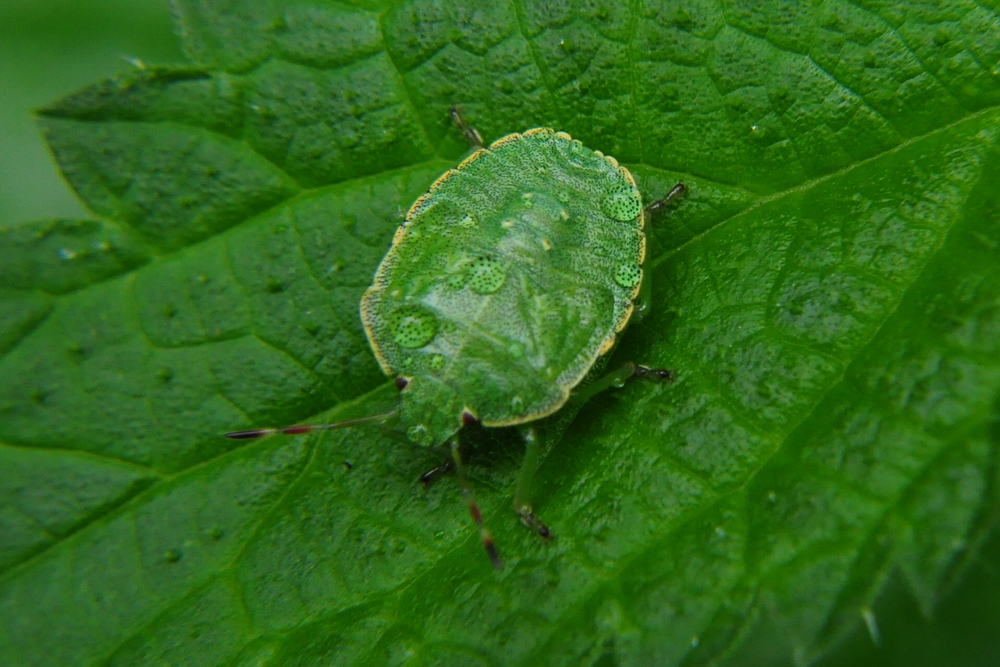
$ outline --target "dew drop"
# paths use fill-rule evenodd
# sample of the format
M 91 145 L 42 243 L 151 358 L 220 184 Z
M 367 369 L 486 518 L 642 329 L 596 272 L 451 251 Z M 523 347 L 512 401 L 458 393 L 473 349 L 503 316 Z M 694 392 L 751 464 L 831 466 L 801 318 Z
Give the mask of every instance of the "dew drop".
M 67 248 L 63 248 L 58 251 L 59 256 L 63 259 L 68 260 L 74 259 L 78 253 L 74 250 Z
M 629 289 L 633 288 L 641 280 L 641 271 L 640 267 L 634 264 L 620 264 L 615 272 L 614 279 L 617 284 L 624 288 Z
M 424 446 L 429 446 L 433 443 L 433 439 L 429 431 L 426 426 L 422 424 L 418 424 L 409 428 L 407 431 L 408 438 L 415 443 Z
M 477 226 L 477 221 L 475 217 L 471 215 L 465 215 L 458 223 L 459 226 L 464 228 L 469 229 L 473 228 Z
M 508 345 L 507 349 L 511 356 L 517 359 L 523 357 L 524 353 L 524 346 L 522 343 L 515 341 Z
M 525 208 L 532 208 L 534 204 L 534 193 L 524 193 L 522 196 L 522 201 Z
M 495 293 L 502 285 L 506 276 L 506 271 L 498 260 L 486 256 L 477 258 L 471 262 L 469 272 L 469 285 L 473 292 L 483 295 Z
M 639 216 L 642 207 L 640 198 L 638 192 L 634 189 L 622 187 L 602 200 L 602 209 L 608 216 L 617 221 L 626 222 L 634 219 Z
M 557 194 L 557 199 L 564 204 L 569 202 L 571 200 L 571 196 L 568 192 L 562 191 Z
M 519 396 L 514 396 L 511 400 L 510 407 L 512 413 L 516 415 L 520 415 L 524 413 L 525 408 L 523 399 Z
M 429 364 L 431 368 L 436 371 L 439 371 L 443 369 L 446 363 L 446 360 L 444 356 L 440 354 L 432 354 L 429 359 Z
M 423 347 L 433 339 L 437 330 L 437 321 L 433 315 L 419 306 L 404 306 L 394 311 L 391 318 L 394 341 L 402 347 L 411 349 Z

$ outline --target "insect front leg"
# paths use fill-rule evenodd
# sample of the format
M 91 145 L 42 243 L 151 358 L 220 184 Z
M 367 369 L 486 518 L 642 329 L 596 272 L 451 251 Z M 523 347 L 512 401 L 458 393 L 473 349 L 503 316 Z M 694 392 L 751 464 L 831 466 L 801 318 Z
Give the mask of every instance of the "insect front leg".
M 638 300 L 635 307 L 635 311 L 632 317 L 635 323 L 640 323 L 650 311 L 652 299 L 652 266 L 647 266 L 643 271 Z
M 551 533 L 548 527 L 535 515 L 529 500 L 533 480 L 539 464 L 541 449 L 541 439 L 534 427 L 525 427 L 521 431 L 526 446 L 524 458 L 517 479 L 514 500 L 514 508 L 521 520 L 525 525 L 539 534 L 544 539 L 551 538 Z
M 464 120 L 457 106 L 450 108 L 449 113 L 455 125 L 462 133 L 473 149 L 482 149 L 484 143 L 482 137 L 478 131 Z
M 644 208 L 644 214 L 647 219 L 651 216 L 657 213 L 666 207 L 671 202 L 685 193 L 688 190 L 684 183 L 678 182 L 665 196 L 652 202 Z
M 629 380 L 636 379 L 658 382 L 672 381 L 675 376 L 674 372 L 668 369 L 654 368 L 648 366 L 627 362 L 616 370 L 611 372 L 599 379 L 576 389 L 571 395 L 570 400 L 575 403 L 582 404 L 597 394 L 613 387 L 620 388 Z

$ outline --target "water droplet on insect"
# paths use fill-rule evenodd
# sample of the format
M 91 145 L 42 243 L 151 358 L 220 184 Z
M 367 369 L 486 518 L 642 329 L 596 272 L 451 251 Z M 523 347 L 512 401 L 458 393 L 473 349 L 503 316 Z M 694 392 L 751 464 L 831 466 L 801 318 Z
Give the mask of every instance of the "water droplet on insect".
M 471 215 L 466 215 L 458 222 L 459 226 L 468 229 L 473 228 L 477 226 L 477 221 L 475 217 Z
M 532 208 L 534 204 L 534 193 L 524 193 L 522 196 L 522 201 L 526 209 L 527 208 Z
M 437 330 L 437 321 L 433 315 L 419 306 L 405 306 L 398 309 L 392 314 L 394 341 L 402 347 L 411 349 L 423 347 L 433 339 Z
M 442 331 L 446 333 L 451 333 L 455 331 L 456 327 L 454 323 L 449 320 L 445 320 L 441 325 Z
M 523 399 L 519 396 L 515 396 L 511 399 L 511 403 L 510 405 L 512 413 L 516 415 L 520 415 L 524 413 L 525 408 Z
M 561 209 L 560 210 L 560 218 L 564 220 L 569 220 L 570 218 L 570 214 L 568 210 L 564 208 L 563 208 Z
M 557 194 L 557 199 L 564 204 L 569 202 L 571 198 L 570 194 L 564 191 Z
M 507 348 L 508 352 L 515 358 L 520 359 L 524 354 L 524 345 L 521 343 L 516 341 L 509 344 Z
M 624 386 L 625 384 L 625 380 L 621 378 L 614 378 L 612 382 L 612 386 L 616 388 L 620 388 Z
M 626 222 L 635 219 L 641 213 L 641 201 L 638 195 L 638 192 L 632 189 L 622 188 L 612 194 L 606 197 L 602 201 L 602 209 L 608 216 L 617 221 Z
M 409 428 L 407 431 L 408 438 L 415 443 L 424 446 L 429 446 L 433 443 L 433 439 L 427 427 L 422 424 L 418 424 Z
M 59 256 L 63 259 L 68 260 L 74 259 L 77 255 L 77 251 L 67 248 L 63 248 L 58 251 Z
M 624 288 L 629 289 L 633 288 L 641 280 L 641 270 L 639 266 L 634 264 L 620 264 L 615 272 L 614 279 L 617 284 Z
M 453 274 L 447 278 L 446 283 L 449 288 L 457 290 L 463 288 L 466 282 L 466 278 L 465 274 L 460 272 Z
M 495 293 L 502 285 L 506 276 L 506 271 L 499 261 L 490 257 L 479 257 L 471 262 L 469 270 L 469 285 L 473 292 L 483 295 Z
M 439 371 L 443 369 L 446 363 L 446 360 L 444 356 L 440 354 L 432 354 L 429 359 L 429 364 L 432 369 L 436 371 Z
M 517 221 L 513 219 L 506 219 L 501 222 L 501 227 L 508 230 L 514 227 Z

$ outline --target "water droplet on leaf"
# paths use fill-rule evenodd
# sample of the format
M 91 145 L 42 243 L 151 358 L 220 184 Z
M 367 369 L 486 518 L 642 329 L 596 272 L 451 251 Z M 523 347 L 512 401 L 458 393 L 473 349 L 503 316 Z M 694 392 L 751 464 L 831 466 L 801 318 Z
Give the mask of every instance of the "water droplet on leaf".
M 408 438 L 415 443 L 424 446 L 429 446 L 433 443 L 433 439 L 427 427 L 422 424 L 418 424 L 409 428 L 407 431 Z

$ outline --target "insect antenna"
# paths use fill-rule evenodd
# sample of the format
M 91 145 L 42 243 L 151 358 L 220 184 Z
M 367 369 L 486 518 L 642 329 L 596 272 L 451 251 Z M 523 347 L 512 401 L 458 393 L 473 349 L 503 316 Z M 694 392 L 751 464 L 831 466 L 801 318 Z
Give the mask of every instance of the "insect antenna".
M 380 423 L 393 416 L 395 411 L 387 413 L 363 417 L 325 424 L 299 425 L 293 425 L 280 428 L 263 428 L 225 433 L 226 438 L 241 440 L 256 439 L 278 434 L 289 435 L 299 435 L 317 431 L 340 429 L 373 423 Z
M 464 497 L 473 520 L 479 529 L 483 546 L 489 557 L 495 569 L 500 570 L 504 566 L 501 561 L 491 533 L 484 523 L 481 511 L 474 497 L 470 486 L 466 477 L 457 438 L 452 440 L 450 444 L 451 452 L 460 481 Z

